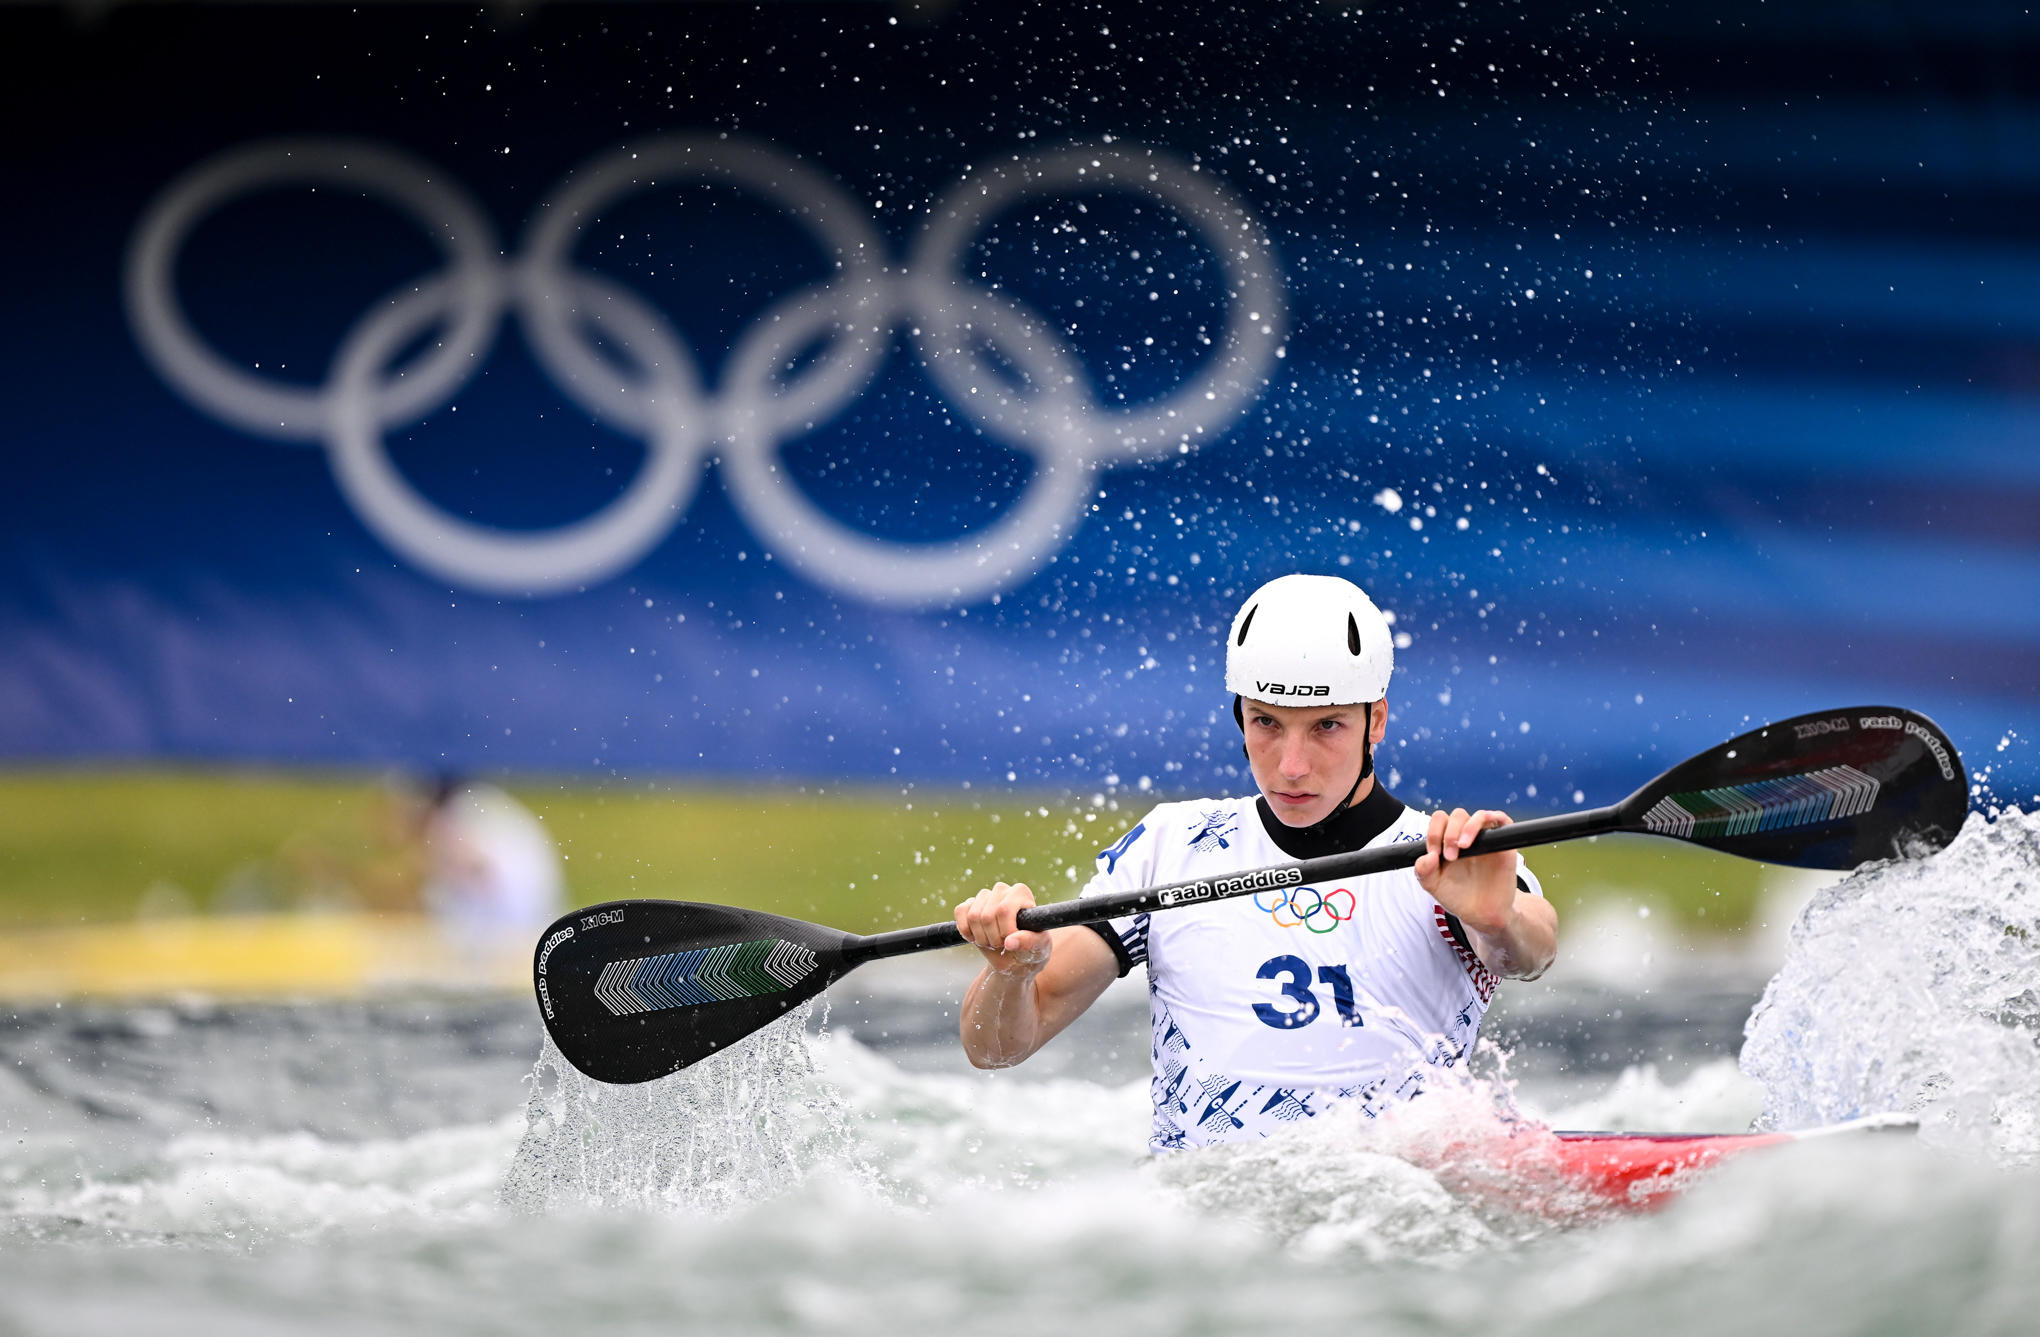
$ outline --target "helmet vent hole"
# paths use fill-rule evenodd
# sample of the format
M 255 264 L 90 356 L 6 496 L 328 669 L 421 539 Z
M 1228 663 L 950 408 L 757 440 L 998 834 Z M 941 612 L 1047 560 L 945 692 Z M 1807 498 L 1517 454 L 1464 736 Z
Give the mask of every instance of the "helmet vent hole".
M 1236 645 L 1243 645 L 1254 617 L 1258 611 L 1258 603 L 1249 610 L 1242 622 L 1236 640 Z
M 1353 614 L 1349 612 L 1348 619 L 1348 644 L 1350 652 L 1355 656 L 1359 656 L 1362 652 L 1362 644 L 1357 622 Z

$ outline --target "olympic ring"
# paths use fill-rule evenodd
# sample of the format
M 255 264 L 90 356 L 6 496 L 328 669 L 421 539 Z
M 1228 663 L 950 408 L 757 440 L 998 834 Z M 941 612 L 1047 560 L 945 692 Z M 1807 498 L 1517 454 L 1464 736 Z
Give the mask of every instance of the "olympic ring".
M 1332 932 L 1341 924 L 1352 920 L 1357 910 L 1357 900 L 1349 889 L 1339 886 L 1328 896 L 1311 887 L 1305 886 L 1279 892 L 1273 905 L 1265 904 L 1261 898 L 1269 892 L 1257 892 L 1252 899 L 1256 907 L 1269 914 L 1274 923 L 1285 928 L 1303 927 L 1320 934 Z M 1295 897 L 1307 892 L 1315 899 L 1309 910 L 1301 909 Z M 1346 906 L 1342 914 L 1332 902 L 1338 896 L 1346 897 Z M 1281 917 L 1285 910 L 1294 917 L 1286 920 Z
M 691 500 L 712 453 L 734 504 L 773 552 L 822 585 L 884 605 L 931 606 L 974 600 L 1016 584 L 1037 570 L 1082 520 L 1097 470 L 1193 448 L 1234 422 L 1263 391 L 1286 330 L 1286 294 L 1262 224 L 1222 182 L 1150 149 L 1079 144 L 973 168 L 925 211 L 926 222 L 901 265 L 864 209 L 831 178 L 766 143 L 674 134 L 619 148 L 570 173 L 530 217 L 519 255 L 506 261 L 481 207 L 416 157 L 376 144 L 327 137 L 257 143 L 224 152 L 172 181 L 142 214 L 128 252 L 123 291 L 136 338 L 157 372 L 197 407 L 250 435 L 323 445 L 341 491 L 373 534 L 417 566 L 453 583 L 504 595 L 535 596 L 578 588 L 624 571 L 663 540 Z M 1135 191 L 1175 211 L 1217 256 L 1229 301 L 1224 325 L 1204 363 L 1165 397 L 1120 409 L 1103 406 L 1075 351 L 1039 313 L 962 275 L 966 253 L 992 221 L 1028 198 L 1097 190 Z M 174 288 L 176 257 L 203 218 L 242 194 L 292 185 L 343 186 L 383 199 L 418 221 L 447 256 L 447 266 L 383 297 L 344 335 L 325 385 L 307 389 L 253 375 L 224 360 L 188 322 Z M 511 313 L 541 367 L 590 415 L 645 442 L 648 457 L 622 494 L 584 518 L 541 532 L 494 528 L 455 517 L 419 493 L 391 463 L 383 437 L 448 405 L 473 376 Z M 989 525 L 947 543 L 892 542 L 844 524 L 816 505 L 777 462 L 785 444 L 842 413 L 873 383 L 902 323 L 930 380 L 973 427 L 1035 461 L 1023 497 Z M 718 388 L 705 386 L 698 357 L 665 317 L 633 291 L 572 263 L 574 245 L 603 212 L 634 193 L 691 180 L 733 186 L 789 211 L 832 263 L 831 278 L 771 305 L 741 331 Z M 401 369 L 390 361 L 433 328 L 446 333 Z
M 175 297 L 174 261 L 203 214 L 253 190 L 303 184 L 333 185 L 362 190 L 399 206 L 414 217 L 447 253 L 468 304 L 443 345 L 385 391 L 390 400 L 379 415 L 386 423 L 410 420 L 452 395 L 471 373 L 474 360 L 490 336 L 495 310 L 490 300 L 496 247 L 493 228 L 468 196 L 435 180 L 429 166 L 410 155 L 365 142 L 324 138 L 261 143 L 225 153 L 187 173 L 158 196 L 143 216 L 130 249 L 125 276 L 126 303 L 140 343 L 165 379 L 217 416 L 252 434 L 293 441 L 321 440 L 331 422 L 333 391 L 295 388 L 242 372 L 215 353 L 188 323 Z

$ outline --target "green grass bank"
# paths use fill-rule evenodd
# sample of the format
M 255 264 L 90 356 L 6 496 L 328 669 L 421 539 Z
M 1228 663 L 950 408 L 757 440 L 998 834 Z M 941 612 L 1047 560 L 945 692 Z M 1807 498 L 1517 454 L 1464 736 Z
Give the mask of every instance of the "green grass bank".
M 1028 881 L 1044 901 L 1072 895 L 1096 854 L 1146 809 L 1150 796 L 1124 796 L 1095 807 L 1089 797 L 933 790 L 719 788 L 615 782 L 601 786 L 512 779 L 503 783 L 542 819 L 564 856 L 570 895 L 579 904 L 626 897 L 689 899 L 749 906 L 864 931 L 944 918 L 954 901 L 995 877 Z M 371 776 L 294 771 L 19 768 L 0 772 L 0 928 L 113 921 L 145 914 L 235 912 L 312 907 L 400 908 L 417 877 L 421 853 L 405 822 L 402 796 Z M 1617 837 L 1539 849 L 1529 856 L 1560 911 L 1605 898 L 1647 903 L 1687 930 L 1706 936 L 1737 934 L 1752 920 L 1770 874 L 1760 865 L 1648 838 Z

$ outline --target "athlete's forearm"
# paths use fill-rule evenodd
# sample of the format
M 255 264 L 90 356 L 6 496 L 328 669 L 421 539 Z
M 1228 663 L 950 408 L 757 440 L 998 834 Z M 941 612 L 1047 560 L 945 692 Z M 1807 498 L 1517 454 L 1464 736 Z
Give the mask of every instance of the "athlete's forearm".
M 1031 973 L 1025 969 L 997 970 L 994 964 L 1021 965 L 1020 961 L 1002 954 L 992 960 L 967 990 L 960 1013 L 959 1034 L 967 1057 L 979 1068 L 1004 1068 L 1022 1063 L 1082 1014 L 1118 975 L 1116 957 L 1098 934 L 1087 928 L 1063 928 L 1049 933 L 1050 950 L 1047 962 Z
M 1039 973 L 1023 976 L 1001 973 L 986 967 L 966 991 L 960 1015 L 960 1038 L 967 1057 L 975 1067 L 989 1069 L 1013 1067 L 1033 1055 L 1048 1038 L 1043 1025 L 1038 987 Z
M 1536 979 L 1552 964 L 1556 953 L 1556 912 L 1550 902 L 1543 897 L 1519 891 L 1503 923 L 1481 930 L 1468 929 L 1475 939 L 1477 953 L 1490 971 L 1507 978 Z

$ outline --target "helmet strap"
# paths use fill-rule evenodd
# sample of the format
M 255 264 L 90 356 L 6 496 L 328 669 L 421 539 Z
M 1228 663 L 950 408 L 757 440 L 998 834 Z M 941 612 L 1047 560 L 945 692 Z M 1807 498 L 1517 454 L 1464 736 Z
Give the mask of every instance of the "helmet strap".
M 1363 757 L 1362 766 L 1349 792 L 1324 820 L 1328 820 L 1344 812 L 1351 806 L 1353 799 L 1359 788 L 1373 772 L 1372 743 L 1372 732 L 1374 703 L 1369 703 L 1367 707 L 1368 722 L 1363 731 Z

